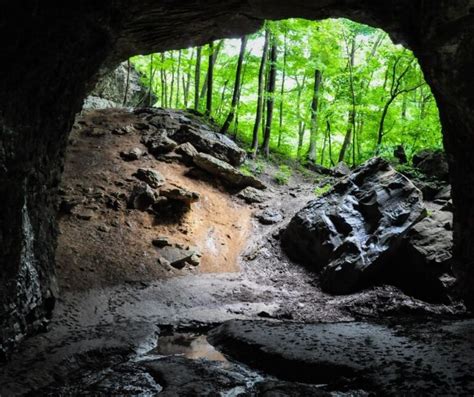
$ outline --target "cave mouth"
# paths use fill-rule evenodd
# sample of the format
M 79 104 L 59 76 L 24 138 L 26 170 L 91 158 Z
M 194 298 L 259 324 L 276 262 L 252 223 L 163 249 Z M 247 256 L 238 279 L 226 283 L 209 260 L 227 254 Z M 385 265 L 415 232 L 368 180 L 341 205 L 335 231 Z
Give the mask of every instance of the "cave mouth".
M 473 81 L 468 72 L 474 64 L 470 51 L 474 37 L 466 4 L 434 4 L 427 10 L 422 2 L 407 2 L 401 0 L 381 8 L 361 2 L 330 2 L 323 7 L 296 2 L 290 10 L 282 6 L 270 7 L 262 5 L 260 1 L 249 3 L 210 3 L 197 10 L 195 5 L 175 6 L 159 4 L 160 12 L 152 12 L 153 4 L 131 4 L 130 9 L 117 10 L 119 3 L 105 4 L 99 8 L 74 5 L 69 8 L 19 9 L 17 5 L 9 5 L 2 27 L 6 51 L 12 61 L 8 65 L 10 77 L 1 91 L 2 99 L 1 126 L 2 130 L 1 161 L 2 194 L 5 209 L 1 216 L 2 269 L 1 350 L 2 355 L 9 352 L 23 336 L 44 329 L 44 320 L 50 313 L 50 303 L 55 295 L 53 266 L 56 229 L 54 200 L 60 177 L 67 133 L 87 89 L 97 78 L 99 67 L 106 69 L 133 54 L 185 47 L 191 42 L 202 44 L 219 37 L 238 35 L 254 31 L 265 18 L 277 19 L 297 14 L 313 20 L 338 15 L 385 27 L 390 34 L 414 50 L 437 99 L 443 126 L 443 137 L 448 156 L 453 191 L 455 258 L 461 293 L 468 304 L 472 304 L 472 243 L 472 180 L 474 176 L 471 155 L 464 149 L 474 144 L 472 103 Z M 119 322 L 133 309 L 138 321 L 154 311 L 156 304 L 134 307 L 132 301 L 150 302 L 150 296 L 166 296 L 162 290 L 149 291 L 144 284 L 144 296 L 140 299 L 124 285 L 108 299 L 90 298 L 93 294 L 77 296 L 87 316 L 78 316 L 73 306 L 59 307 L 55 321 L 74 324 L 83 323 L 98 329 L 109 319 L 108 310 L 112 310 L 114 319 Z M 153 331 L 142 325 L 125 324 L 115 327 L 115 335 L 121 340 L 140 331 Z M 172 384 L 163 375 L 158 362 L 142 371 L 143 378 L 163 379 L 163 383 Z M 165 313 L 167 319 L 173 316 L 169 299 L 155 313 Z M 185 281 L 176 288 L 184 297 L 194 286 Z M 249 293 L 245 284 L 234 291 L 245 300 Z M 40 56 L 44 42 L 48 42 L 47 56 Z M 160 30 L 154 35 L 156 26 L 171 26 L 169 31 Z M 233 315 L 241 315 L 246 310 L 235 306 Z M 390 300 L 390 291 L 379 299 L 382 303 Z M 45 34 L 29 36 L 32 27 Z M 189 11 L 193 12 L 194 24 L 188 24 Z M 22 56 L 18 56 L 18 42 L 24 46 Z M 18 110 L 26 108 L 32 110 L 27 114 Z M 270 313 L 262 309 L 261 316 L 265 317 Z M 31 71 L 25 71 L 29 65 L 36 65 Z M 58 327 L 55 332 L 61 333 L 66 329 Z M 372 339 L 363 338 L 368 346 Z M 92 353 L 87 359 L 96 360 Z M 398 17 L 410 15 L 407 20 Z M 311 298 L 324 301 L 324 297 Z M 461 379 L 470 379 L 468 374 Z

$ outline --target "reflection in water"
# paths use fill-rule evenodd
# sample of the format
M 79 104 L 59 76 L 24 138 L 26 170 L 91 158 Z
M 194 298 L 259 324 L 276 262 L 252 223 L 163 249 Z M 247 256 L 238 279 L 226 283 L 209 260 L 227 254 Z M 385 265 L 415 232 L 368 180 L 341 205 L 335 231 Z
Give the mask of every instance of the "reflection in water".
M 173 355 L 179 355 L 191 359 L 202 359 L 202 358 L 213 361 L 227 362 L 227 359 L 210 344 L 208 342 L 205 335 L 196 334 L 194 333 L 178 333 L 168 336 L 160 336 L 158 342 L 158 347 L 152 351 L 155 354 L 166 356 Z

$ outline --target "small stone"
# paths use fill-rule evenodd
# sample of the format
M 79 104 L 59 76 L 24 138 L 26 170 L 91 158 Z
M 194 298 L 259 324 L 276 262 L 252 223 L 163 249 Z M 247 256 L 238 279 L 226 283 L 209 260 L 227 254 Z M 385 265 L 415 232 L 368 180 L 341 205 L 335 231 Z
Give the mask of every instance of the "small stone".
M 142 150 L 136 147 L 127 152 L 120 152 L 120 156 L 126 161 L 134 161 L 139 159 L 144 154 Z
M 200 256 L 196 255 L 198 254 L 196 253 L 190 257 L 188 261 L 189 264 L 193 266 L 199 266 L 201 261 L 201 260 Z
M 181 202 L 189 206 L 193 203 L 197 202 L 200 198 L 200 195 L 198 193 L 190 191 L 184 188 L 175 186 L 169 186 L 171 187 L 162 188 L 160 191 L 160 196 L 162 196 L 172 200 L 176 200 Z
M 134 186 L 133 190 L 129 199 L 128 206 L 133 209 L 137 209 L 141 211 L 145 211 L 152 205 L 156 202 L 156 198 L 157 196 L 155 191 L 153 191 L 149 185 L 145 183 L 141 183 Z
M 104 225 L 99 225 L 98 228 L 99 231 L 106 233 L 110 232 L 110 227 L 106 226 L 108 225 L 102 224 Z
M 152 240 L 152 243 L 155 247 L 162 248 L 170 245 L 169 239 L 166 237 L 159 237 L 157 238 Z
M 242 199 L 249 204 L 256 203 L 261 203 L 266 200 L 265 194 L 261 191 L 253 187 L 250 186 L 238 192 L 237 197 L 238 197 Z
M 264 224 L 265 225 L 269 225 L 277 223 L 282 221 L 283 217 L 280 211 L 273 209 L 269 208 L 257 214 L 256 216 L 260 223 Z
M 157 171 L 152 169 L 148 169 L 140 168 L 132 175 L 134 176 L 138 179 L 148 184 L 150 187 L 154 188 L 158 188 L 162 186 L 165 182 L 165 178 Z

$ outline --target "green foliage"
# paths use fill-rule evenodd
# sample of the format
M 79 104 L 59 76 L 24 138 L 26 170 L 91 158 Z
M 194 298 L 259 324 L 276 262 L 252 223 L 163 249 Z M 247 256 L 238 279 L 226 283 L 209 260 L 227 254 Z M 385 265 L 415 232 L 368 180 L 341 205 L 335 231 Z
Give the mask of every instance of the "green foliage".
M 316 124 L 316 162 L 328 168 L 336 164 L 348 130 L 351 134 L 344 160 L 350 166 L 358 165 L 376 154 L 392 160 L 394 148 L 402 144 L 409 158 L 422 148 L 442 148 L 440 120 L 435 99 L 412 52 L 392 42 L 386 32 L 343 19 L 332 19 L 316 22 L 298 19 L 267 23 L 278 45 L 276 93 L 274 95 L 275 105 L 270 145 L 271 151 L 287 158 L 305 160 L 310 145 L 311 111 L 315 69 L 321 70 L 322 78 Z M 150 86 L 158 99 L 157 105 L 164 107 L 193 107 L 197 49 L 190 48 L 182 50 L 131 58 L 133 64 L 143 75 L 143 82 Z M 250 146 L 255 117 L 258 78 L 264 35 L 263 30 L 249 36 L 242 74 L 241 96 L 236 111 L 237 116 L 228 132 L 238 137 L 241 142 Z M 217 57 L 214 72 L 213 107 L 212 117 L 218 125 L 222 125 L 229 112 L 240 44 L 240 40 L 224 40 Z M 203 46 L 202 51 L 199 92 L 203 91 L 207 72 L 209 47 Z M 198 110 L 204 113 L 206 100 L 205 96 L 200 95 Z M 285 73 L 285 83 L 281 94 L 283 75 Z M 355 113 L 354 122 L 350 118 L 351 111 Z M 259 173 L 257 167 L 248 172 Z M 218 47 L 219 42 L 214 42 L 214 48 Z M 262 130 L 258 142 L 262 142 Z M 388 104 L 384 117 L 384 107 Z
M 280 185 L 284 185 L 288 184 L 292 174 L 292 168 L 285 164 L 281 164 L 283 165 L 280 165 L 274 177 L 275 181 Z
M 317 196 L 315 197 L 320 197 L 322 196 L 331 190 L 332 186 L 330 183 L 325 183 L 324 185 L 318 186 L 314 189 L 314 194 Z

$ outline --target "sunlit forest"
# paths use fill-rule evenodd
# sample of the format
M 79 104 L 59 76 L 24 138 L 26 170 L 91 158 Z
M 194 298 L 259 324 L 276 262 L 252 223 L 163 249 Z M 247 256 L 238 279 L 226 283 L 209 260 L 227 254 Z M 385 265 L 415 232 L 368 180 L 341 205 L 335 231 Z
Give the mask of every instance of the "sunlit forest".
M 393 43 L 387 33 L 377 29 L 342 19 L 333 19 L 317 22 L 293 19 L 267 23 L 259 32 L 242 38 L 215 41 L 201 47 L 133 57 L 130 62 L 143 75 L 143 82 L 150 90 L 148 97 L 143 100 L 145 105 L 165 107 L 194 109 L 214 120 L 222 132 L 241 142 L 253 156 L 277 154 L 304 162 L 313 162 L 328 167 L 343 161 L 352 167 L 378 154 L 391 160 L 396 152 L 409 158 L 422 148 L 438 148 L 442 146 L 440 122 L 436 103 L 416 59 L 411 51 Z

